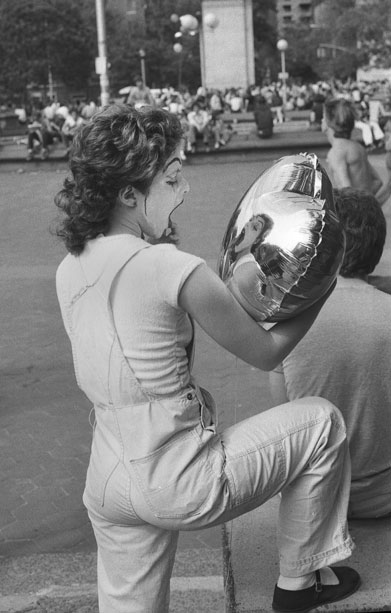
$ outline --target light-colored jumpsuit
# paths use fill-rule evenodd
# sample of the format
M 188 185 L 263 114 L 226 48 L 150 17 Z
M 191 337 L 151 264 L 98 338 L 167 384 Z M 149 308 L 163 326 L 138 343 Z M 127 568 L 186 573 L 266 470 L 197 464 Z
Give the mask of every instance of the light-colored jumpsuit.
M 143 388 L 125 358 L 114 320 L 111 300 L 113 283 L 125 266 L 133 266 L 132 258 L 143 249 L 155 249 L 132 235 L 91 240 L 79 257 L 67 255 L 57 271 L 57 291 L 66 330 L 71 340 L 77 382 L 94 405 L 96 419 L 84 497 L 98 545 L 98 588 L 100 613 L 166 613 L 169 609 L 169 587 L 179 531 L 201 529 L 228 521 L 259 506 L 281 491 L 281 501 L 278 522 L 278 542 L 281 574 L 296 577 L 350 556 L 353 545 L 347 529 L 346 517 L 350 482 L 350 464 L 344 423 L 340 412 L 328 401 L 315 397 L 301 399 L 256 415 L 217 434 L 213 399 L 192 380 L 181 392 L 171 396 L 158 396 Z

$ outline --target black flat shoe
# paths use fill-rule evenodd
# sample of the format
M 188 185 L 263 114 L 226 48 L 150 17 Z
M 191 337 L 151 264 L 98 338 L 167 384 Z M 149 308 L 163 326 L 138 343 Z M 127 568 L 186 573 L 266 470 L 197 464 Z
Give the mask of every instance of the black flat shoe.
M 316 583 L 309 588 L 296 591 L 286 590 L 279 588 L 276 584 L 272 605 L 273 610 L 283 613 L 305 613 L 321 605 L 341 600 L 353 594 L 359 587 L 361 582 L 359 574 L 353 569 L 349 567 L 331 567 L 339 581 L 338 585 L 322 585 L 319 570 L 315 571 L 316 579 Z

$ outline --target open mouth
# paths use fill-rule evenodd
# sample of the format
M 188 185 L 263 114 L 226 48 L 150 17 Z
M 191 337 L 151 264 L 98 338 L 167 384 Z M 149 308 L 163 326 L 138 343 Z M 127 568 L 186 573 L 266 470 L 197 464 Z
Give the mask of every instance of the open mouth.
M 163 242 L 176 243 L 178 242 L 177 227 L 175 223 L 169 217 L 168 221 L 167 226 L 160 237 L 156 242 Z

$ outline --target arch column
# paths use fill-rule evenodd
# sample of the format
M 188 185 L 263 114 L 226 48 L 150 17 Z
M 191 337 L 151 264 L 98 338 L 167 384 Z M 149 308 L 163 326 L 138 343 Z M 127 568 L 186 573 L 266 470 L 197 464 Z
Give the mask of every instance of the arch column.
M 200 32 L 200 46 L 202 85 L 205 87 L 223 89 L 231 87 L 247 87 L 255 82 L 254 49 L 253 21 L 252 12 L 252 0 L 202 0 L 202 10 L 203 20 L 208 13 L 212 13 L 218 18 L 218 25 L 213 30 L 203 23 Z

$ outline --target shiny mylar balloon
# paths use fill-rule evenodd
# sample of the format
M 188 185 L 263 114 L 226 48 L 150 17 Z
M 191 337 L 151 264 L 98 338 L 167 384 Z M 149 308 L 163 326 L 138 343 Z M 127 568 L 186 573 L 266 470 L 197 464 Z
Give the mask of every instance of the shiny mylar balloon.
M 287 319 L 301 312 L 316 302 L 330 287 L 338 273 L 343 258 L 345 242 L 343 230 L 335 211 L 332 186 L 327 174 L 314 154 L 300 154 L 283 157 L 261 174 L 244 195 L 233 214 L 224 237 L 219 260 L 219 274 L 233 294 L 251 316 L 258 321 L 276 322 Z

